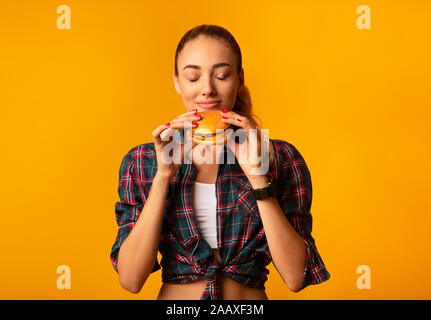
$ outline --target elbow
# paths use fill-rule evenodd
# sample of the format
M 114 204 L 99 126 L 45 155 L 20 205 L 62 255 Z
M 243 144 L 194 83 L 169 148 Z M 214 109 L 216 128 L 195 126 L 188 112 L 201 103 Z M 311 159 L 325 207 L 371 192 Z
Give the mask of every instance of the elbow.
M 122 285 L 124 289 L 125 289 L 131 293 L 136 294 L 138 294 L 140 291 L 141 290 L 137 287 L 131 287 Z
M 284 281 L 285 285 L 287 286 L 289 290 L 295 293 L 301 291 L 302 287 L 303 278 L 301 277 L 299 277 L 295 279 L 290 279 L 290 281 Z
M 304 276 L 302 272 L 301 273 L 293 276 L 291 274 L 281 273 L 280 274 L 281 277 L 284 283 L 289 290 L 296 293 L 303 289 L 302 288 L 302 287 Z
M 135 281 L 127 281 L 123 279 L 120 276 L 119 281 L 121 286 L 128 291 L 134 294 L 138 294 L 140 291 L 142 287 L 143 286 L 139 284 Z
M 150 273 L 143 272 L 145 273 L 138 273 L 133 270 L 130 270 L 130 265 L 124 265 L 123 261 L 119 259 L 118 264 L 118 268 L 117 270 L 119 282 L 121 287 L 132 293 L 136 294 L 140 292 L 148 277 Z
M 146 276 L 141 280 L 130 274 L 124 274 L 124 272 L 122 273 L 118 273 L 119 277 L 119 282 L 121 286 L 122 287 L 128 291 L 134 294 L 136 294 L 140 292 L 148 276 Z
M 132 287 L 128 288 L 129 287 L 122 287 L 124 288 L 131 293 L 136 294 L 138 294 L 140 292 L 140 288 L 136 287 Z
M 290 285 L 292 286 L 288 287 L 290 291 L 294 292 L 295 293 L 299 292 L 301 288 L 301 285 L 292 285 L 294 286 Z

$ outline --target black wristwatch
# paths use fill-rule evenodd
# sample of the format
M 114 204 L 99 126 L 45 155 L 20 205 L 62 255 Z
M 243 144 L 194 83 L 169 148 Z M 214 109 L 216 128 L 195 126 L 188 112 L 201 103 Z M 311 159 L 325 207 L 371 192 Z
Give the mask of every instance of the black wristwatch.
M 254 196 L 256 200 L 261 200 L 270 197 L 276 197 L 276 185 L 271 181 L 270 180 L 267 187 L 256 189 L 252 189 L 251 191 Z

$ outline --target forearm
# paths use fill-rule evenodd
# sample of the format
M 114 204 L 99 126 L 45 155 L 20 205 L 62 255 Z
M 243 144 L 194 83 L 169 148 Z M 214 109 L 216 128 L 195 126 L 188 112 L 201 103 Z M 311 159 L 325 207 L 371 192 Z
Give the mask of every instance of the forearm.
M 306 249 L 304 241 L 287 219 L 278 202 L 275 198 L 268 198 L 261 200 L 257 200 L 258 207 L 268 245 L 273 262 L 285 283 L 291 291 L 298 291 L 302 283 L 306 259 Z M 267 178 L 250 179 L 251 184 L 254 189 L 267 186 Z
M 170 179 L 156 174 L 153 180 L 151 188 L 146 202 L 139 217 L 130 233 L 120 247 L 118 259 L 118 270 L 120 283 L 126 289 L 134 293 L 139 292 L 150 274 L 156 261 L 163 219 L 163 214 L 165 209 Z

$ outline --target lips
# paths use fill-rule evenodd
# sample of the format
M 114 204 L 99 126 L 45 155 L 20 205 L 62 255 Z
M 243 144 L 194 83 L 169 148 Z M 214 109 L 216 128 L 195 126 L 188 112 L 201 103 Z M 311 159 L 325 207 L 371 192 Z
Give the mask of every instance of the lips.
M 200 108 L 205 109 L 211 109 L 220 105 L 221 102 L 219 101 L 214 101 L 216 102 L 211 102 L 207 103 L 203 102 L 198 102 L 197 104 Z

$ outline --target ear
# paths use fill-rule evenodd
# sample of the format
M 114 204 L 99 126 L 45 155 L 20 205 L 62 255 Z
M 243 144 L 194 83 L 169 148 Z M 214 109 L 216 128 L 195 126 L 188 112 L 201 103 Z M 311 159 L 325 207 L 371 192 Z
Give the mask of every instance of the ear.
M 242 89 L 244 85 L 244 70 L 242 67 L 241 72 L 239 76 L 239 82 L 238 91 L 242 90 Z
M 181 92 L 179 84 L 178 78 L 175 74 L 175 71 L 173 74 L 174 85 L 175 89 L 179 95 L 180 93 L 181 95 Z

